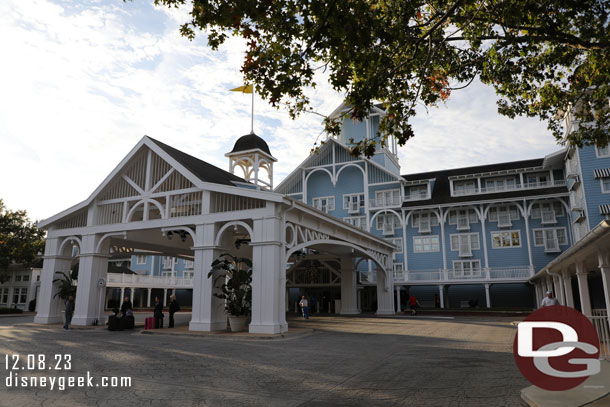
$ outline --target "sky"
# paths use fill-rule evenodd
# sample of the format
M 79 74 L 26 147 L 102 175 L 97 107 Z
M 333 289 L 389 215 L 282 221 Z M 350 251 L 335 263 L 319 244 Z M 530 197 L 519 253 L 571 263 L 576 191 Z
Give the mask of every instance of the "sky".
M 193 42 L 180 36 L 179 25 L 188 19 L 187 9 L 155 8 L 151 0 L 101 0 L 79 1 L 47 0 L 3 0 L 0 4 L 0 156 L 3 169 L 0 175 L 0 197 L 9 209 L 26 209 L 32 220 L 45 219 L 86 199 L 144 135 L 155 138 L 226 170 L 229 160 L 223 155 L 231 150 L 236 139 L 250 131 L 250 96 L 227 90 L 243 84 L 240 69 L 245 48 L 241 38 L 231 37 L 219 51 L 211 51 L 202 32 Z M 445 105 L 427 110 L 421 109 L 412 122 L 416 137 L 398 150 L 403 174 L 542 157 L 560 149 L 544 123 L 532 118 L 510 119 L 497 114 L 494 91 L 478 82 L 464 90 L 456 91 Z M 322 130 L 321 117 L 308 113 L 292 121 L 285 110 L 276 110 L 256 97 L 254 131 L 268 142 L 272 153 L 278 160 L 274 167 L 274 181 L 276 186 L 306 157 Z M 315 111 L 329 114 L 342 102 L 342 95 L 333 91 L 323 77 L 319 77 L 316 90 L 310 94 Z

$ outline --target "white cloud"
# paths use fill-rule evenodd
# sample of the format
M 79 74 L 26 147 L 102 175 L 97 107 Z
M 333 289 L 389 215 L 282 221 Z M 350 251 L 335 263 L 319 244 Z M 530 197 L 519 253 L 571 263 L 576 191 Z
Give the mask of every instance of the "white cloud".
M 179 36 L 178 27 L 188 16 L 184 10 L 170 10 L 136 2 L 115 5 L 97 1 L 75 3 L 58 0 L 10 0 L 0 3 L 0 53 L 4 59 L 0 67 L 0 141 L 4 170 L 0 183 L 0 195 L 10 208 L 27 209 L 33 218 L 46 218 L 86 198 L 144 134 L 161 140 L 222 168 L 228 168 L 225 156 L 237 138 L 250 131 L 250 96 L 227 91 L 242 82 L 240 68 L 245 47 L 243 40 L 231 37 L 217 53 L 207 47 L 204 33 L 192 42 Z M 422 113 L 414 122 L 417 137 L 400 150 L 403 173 L 540 156 L 554 150 L 552 137 L 536 121 L 524 120 L 513 123 L 496 115 L 491 94 L 475 87 L 455 96 L 448 106 L 433 110 L 427 118 Z M 255 102 L 255 132 L 267 140 L 273 153 L 279 160 L 275 167 L 276 185 L 305 158 L 322 129 L 320 116 L 305 114 L 295 121 L 290 120 L 286 111 L 273 109 L 257 98 Z M 322 113 L 330 113 L 342 100 L 326 83 L 324 74 L 318 73 L 316 91 L 310 91 L 314 107 Z

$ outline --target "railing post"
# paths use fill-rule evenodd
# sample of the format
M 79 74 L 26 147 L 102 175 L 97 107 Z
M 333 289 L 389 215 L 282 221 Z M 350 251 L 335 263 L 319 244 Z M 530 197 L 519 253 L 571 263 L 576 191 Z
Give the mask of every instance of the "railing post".
M 490 268 L 488 267 L 486 267 L 485 270 L 486 279 L 489 280 L 491 280 Z

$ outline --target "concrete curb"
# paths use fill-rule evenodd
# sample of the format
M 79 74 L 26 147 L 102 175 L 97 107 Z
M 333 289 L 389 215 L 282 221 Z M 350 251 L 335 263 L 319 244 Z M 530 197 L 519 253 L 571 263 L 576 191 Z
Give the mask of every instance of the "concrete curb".
M 601 370 L 599 374 L 590 377 L 583 383 L 572 389 L 564 391 L 547 391 L 534 386 L 527 387 L 521 391 L 521 397 L 530 407 L 569 407 L 592 406 L 610 406 L 610 361 L 605 360 L 601 362 Z
M 170 331 L 169 328 L 164 329 L 142 330 L 138 334 L 151 335 L 180 336 L 206 338 L 216 338 L 224 340 L 278 340 L 299 338 L 311 335 L 318 331 L 314 329 L 307 329 L 297 328 L 299 332 L 290 332 L 278 334 L 251 334 L 247 332 L 239 332 L 235 333 L 227 331 L 206 332 L 184 331 Z

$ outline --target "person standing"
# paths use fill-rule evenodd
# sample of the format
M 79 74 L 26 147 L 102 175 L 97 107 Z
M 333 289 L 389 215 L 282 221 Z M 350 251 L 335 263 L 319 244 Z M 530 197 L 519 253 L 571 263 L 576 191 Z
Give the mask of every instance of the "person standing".
M 542 300 L 541 305 L 541 307 L 551 306 L 560 305 L 559 301 L 555 298 L 554 299 L 551 291 L 547 291 L 546 293 L 546 297 Z
M 302 296 L 302 298 L 299 304 L 301 306 L 303 314 L 304 319 L 309 319 L 309 308 L 308 301 L 305 296 Z
M 170 297 L 169 312 L 169 323 L 168 328 L 173 328 L 174 326 L 174 314 L 180 310 L 180 307 L 176 299 L 176 295 L 171 295 Z
M 125 317 L 127 313 L 127 310 L 132 310 L 133 313 L 133 306 L 128 296 L 124 297 L 124 302 L 122 303 L 120 311 L 122 315 L 122 317 Z
M 159 299 L 159 297 L 155 297 L 154 317 L 155 321 L 155 329 L 162 328 L 163 328 L 163 306 Z
M 65 304 L 65 320 L 64 329 L 70 329 L 69 326 L 70 325 L 74 310 L 75 307 L 73 295 L 72 297 L 71 294 Z
M 419 303 L 414 295 L 411 295 L 409 299 L 409 304 L 411 311 L 411 315 L 416 315 L 416 310 L 419 305 Z

